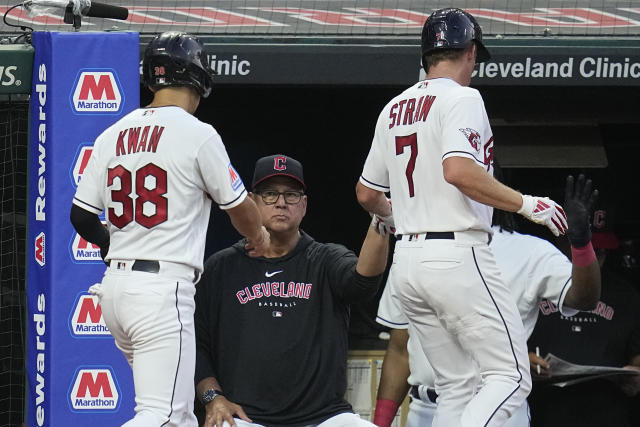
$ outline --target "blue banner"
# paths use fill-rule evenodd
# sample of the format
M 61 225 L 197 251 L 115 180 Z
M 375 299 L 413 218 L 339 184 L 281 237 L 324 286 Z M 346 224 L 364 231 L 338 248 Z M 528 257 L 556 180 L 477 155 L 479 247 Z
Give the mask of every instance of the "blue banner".
M 88 287 L 101 280 L 105 267 L 98 248 L 76 234 L 69 220 L 72 199 L 90 156 L 94 139 L 105 129 L 121 117 L 139 106 L 139 35 L 131 32 L 95 33 L 79 33 L 33 32 L 33 43 L 35 50 L 30 111 L 29 183 L 28 208 L 29 223 L 27 237 L 27 388 L 27 426 L 116 426 L 133 417 L 134 395 L 131 371 L 124 357 L 117 348 L 104 322 L 97 298 L 87 294 Z

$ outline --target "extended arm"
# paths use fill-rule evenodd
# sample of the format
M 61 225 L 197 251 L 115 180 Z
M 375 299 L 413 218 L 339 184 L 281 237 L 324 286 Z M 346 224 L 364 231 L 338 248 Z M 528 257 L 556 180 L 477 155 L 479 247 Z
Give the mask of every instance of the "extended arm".
M 453 156 L 446 158 L 443 162 L 443 169 L 444 179 L 450 184 L 458 188 L 463 194 L 480 203 L 511 212 L 516 212 L 533 222 L 547 226 L 555 236 L 565 233 L 567 228 L 566 217 L 562 208 L 553 201 L 545 197 L 523 195 L 517 191 L 499 182 L 472 159 L 464 157 Z
M 568 224 L 567 236 L 571 244 L 572 260 L 572 285 L 568 292 L 564 302 L 567 306 L 580 310 L 591 310 L 596 307 L 601 291 L 601 276 L 600 267 L 591 244 L 590 215 L 598 195 L 598 190 L 591 190 L 591 180 L 585 180 L 584 175 L 580 175 L 574 185 L 574 176 L 568 176 L 566 182 L 564 205 Z
M 407 348 L 407 344 L 409 336 L 407 329 L 391 329 L 391 336 L 383 362 L 380 382 L 377 397 L 374 420 L 374 424 L 380 427 L 389 427 L 399 407 L 409 391 L 410 386 L 407 380 L 410 374 L 409 365 L 409 357 Z

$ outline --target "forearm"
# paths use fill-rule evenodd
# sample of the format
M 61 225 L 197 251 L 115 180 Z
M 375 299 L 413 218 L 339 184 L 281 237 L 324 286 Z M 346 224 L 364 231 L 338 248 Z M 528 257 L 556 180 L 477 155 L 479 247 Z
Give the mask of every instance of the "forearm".
M 258 209 L 254 202 L 250 197 L 246 197 L 242 203 L 226 211 L 229 216 L 233 226 L 240 234 L 250 240 L 259 240 L 261 236 L 262 219 Z
M 510 212 L 517 212 L 522 206 L 522 195 L 517 191 L 499 182 L 471 159 L 460 157 L 451 157 L 444 160 L 443 165 L 443 169 L 445 180 L 460 190 L 463 194 L 477 202 Z
M 361 275 L 367 277 L 372 277 L 382 274 L 385 270 L 388 258 L 389 244 L 389 235 L 383 236 L 376 232 L 372 226 L 369 226 L 365 239 L 362 246 L 356 267 L 356 271 Z
M 393 354 L 388 351 L 384 358 L 381 378 L 376 399 L 386 399 L 394 401 L 399 405 L 403 402 L 411 386 L 407 381 L 409 375 L 408 362 L 402 362 L 403 358 Z
M 98 216 L 75 205 L 72 205 L 70 216 L 70 221 L 80 236 L 89 242 L 97 245 L 101 247 L 108 245 L 110 238 L 109 233 L 105 226 L 102 223 Z
M 577 266 L 574 264 L 572 268 L 572 285 L 565 298 L 564 304 L 570 307 L 578 310 L 587 311 L 594 309 L 599 301 L 601 292 L 601 275 L 598 261 L 595 258 L 589 265 L 583 266 Z
M 356 186 L 356 193 L 358 201 L 363 208 L 367 211 L 378 215 L 384 217 L 391 215 L 391 208 L 388 200 L 385 194 L 379 191 L 370 188 L 358 182 Z
M 407 381 L 410 373 L 409 364 L 409 356 L 407 348 L 408 336 L 408 330 L 404 329 L 392 329 L 390 333 L 391 337 L 383 361 L 381 376 L 378 390 L 377 399 L 388 399 L 400 404 L 406 396 L 409 390 L 410 386 Z

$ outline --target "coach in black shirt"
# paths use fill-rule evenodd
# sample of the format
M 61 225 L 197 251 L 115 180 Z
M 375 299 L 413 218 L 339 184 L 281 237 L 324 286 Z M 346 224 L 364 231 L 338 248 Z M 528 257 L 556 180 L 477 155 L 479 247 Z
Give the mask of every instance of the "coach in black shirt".
M 358 257 L 342 245 L 320 243 L 299 229 L 307 204 L 302 165 L 292 157 L 274 155 L 258 159 L 254 172 L 252 196 L 260 210 L 264 225 L 271 235 L 271 245 L 265 257 L 249 258 L 245 239 L 213 255 L 206 261 L 203 277 L 197 286 L 195 319 L 197 348 L 195 384 L 206 409 L 205 426 L 222 426 L 223 421 L 240 426 L 249 422 L 266 426 L 374 426 L 358 417 L 345 399 L 349 305 L 376 294 L 388 257 L 388 230 L 370 226 Z

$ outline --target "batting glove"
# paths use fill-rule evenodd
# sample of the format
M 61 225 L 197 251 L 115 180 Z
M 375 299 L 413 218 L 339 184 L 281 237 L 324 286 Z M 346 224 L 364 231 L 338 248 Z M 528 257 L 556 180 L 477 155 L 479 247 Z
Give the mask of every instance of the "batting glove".
M 521 208 L 516 212 L 535 223 L 547 226 L 555 236 L 566 233 L 567 227 L 567 217 L 562 207 L 549 198 L 526 195 L 522 195 L 523 203 Z
M 585 176 L 580 174 L 574 184 L 574 177 L 570 175 L 566 178 L 566 183 L 564 207 L 566 212 L 568 228 L 566 234 L 572 246 L 576 248 L 581 248 L 585 246 L 590 242 L 591 238 L 590 222 L 589 218 L 598 195 L 598 190 L 591 190 L 592 186 L 592 181 L 588 178 L 585 183 Z
M 392 215 L 385 217 L 381 217 L 376 214 L 373 214 L 372 221 L 371 225 L 375 230 L 380 235 L 384 236 L 388 234 L 395 234 L 396 231 L 394 221 Z

